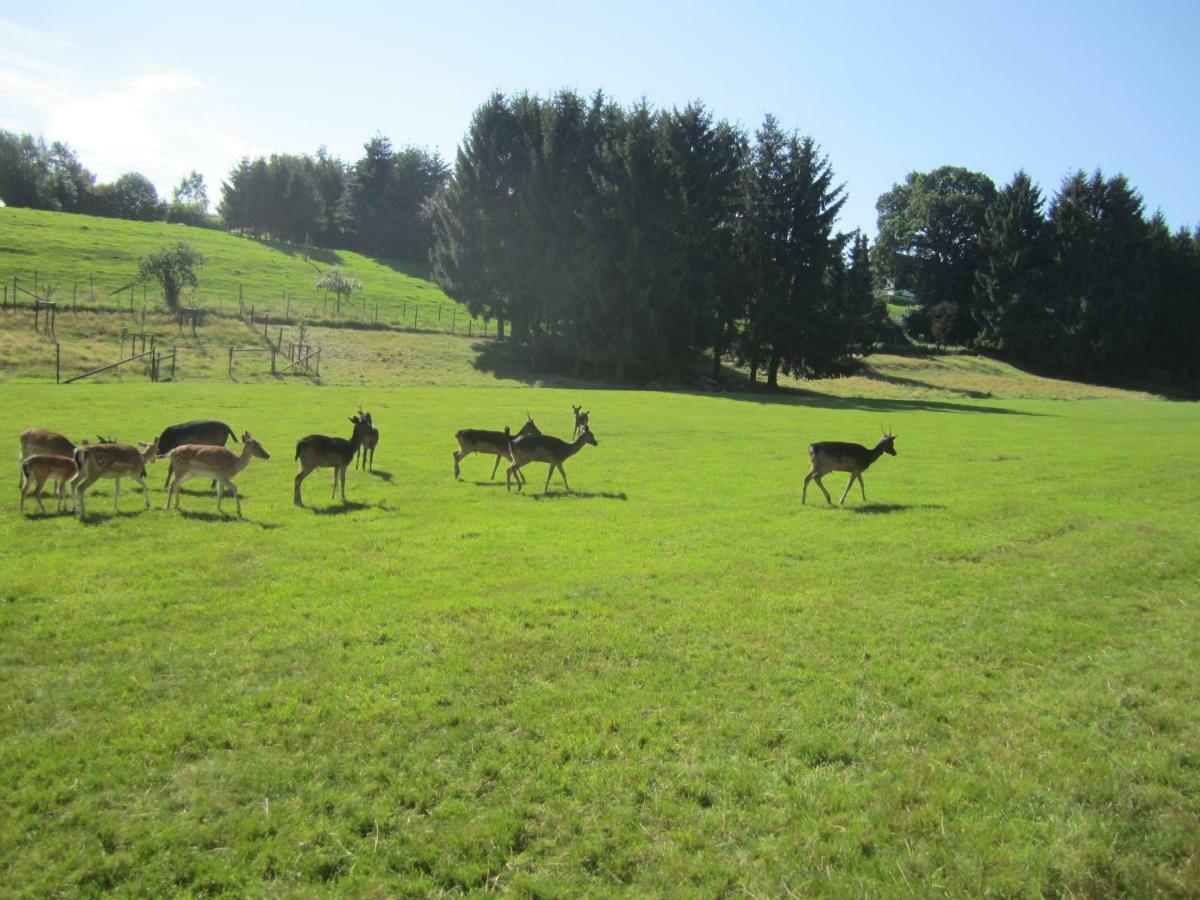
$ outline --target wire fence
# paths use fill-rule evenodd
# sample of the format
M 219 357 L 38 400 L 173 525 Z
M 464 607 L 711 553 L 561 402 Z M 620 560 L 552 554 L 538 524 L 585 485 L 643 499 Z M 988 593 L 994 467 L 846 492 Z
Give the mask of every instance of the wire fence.
M 311 324 L 343 327 L 361 325 L 482 337 L 496 334 L 496 323 L 485 317 L 473 316 L 459 304 L 382 291 L 358 290 L 344 297 L 328 292 L 313 291 L 300 294 L 286 289 L 275 295 L 247 290 L 243 284 L 236 288 L 217 292 L 194 291 L 184 298 L 181 306 L 202 310 L 204 314 L 244 317 L 247 309 L 253 310 L 256 317 L 293 324 L 303 320 Z M 133 272 L 127 279 L 73 273 L 65 275 L 36 270 L 7 272 L 0 282 L 0 309 L 16 308 L 39 301 L 53 304 L 57 310 L 148 313 L 172 311 L 158 287 L 138 280 Z

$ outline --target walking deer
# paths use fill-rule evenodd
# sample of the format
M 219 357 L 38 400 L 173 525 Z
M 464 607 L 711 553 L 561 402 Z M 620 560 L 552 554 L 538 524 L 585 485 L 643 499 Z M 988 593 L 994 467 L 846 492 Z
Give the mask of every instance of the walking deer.
M 170 509 L 172 495 L 175 499 L 175 509 L 179 509 L 181 484 L 194 477 L 206 477 L 215 479 L 217 486 L 217 511 L 220 515 L 223 489 L 229 490 L 235 498 L 237 505 L 237 515 L 241 519 L 240 495 L 232 480 L 248 465 L 251 458 L 270 459 L 269 455 L 258 441 L 248 432 L 242 434 L 243 449 L 240 455 L 224 447 L 194 444 L 185 444 L 175 448 L 167 454 L 174 467 L 175 477 L 168 494 L 166 508 Z
M 157 441 L 160 455 L 166 456 L 177 447 L 187 445 L 225 446 L 230 437 L 236 444 L 238 440 L 232 428 L 225 423 L 215 420 L 196 420 L 170 426 L 164 429 Z M 163 486 L 165 490 L 169 488 L 174 471 L 174 464 L 172 460 L 168 466 L 167 479 Z
M 811 469 L 804 479 L 802 495 L 802 504 L 806 502 L 806 495 L 809 482 L 814 481 L 825 495 L 828 503 L 832 506 L 832 499 L 821 480 L 824 475 L 834 471 L 850 472 L 850 477 L 840 501 L 842 506 L 855 480 L 859 482 L 864 503 L 866 499 L 862 473 L 885 452 L 893 456 L 897 455 L 893 445 L 896 435 L 886 433 L 871 450 L 859 444 L 843 442 L 820 442 L 809 445 Z
M 360 419 L 365 420 L 365 429 L 361 446 L 356 455 L 356 468 L 368 469 L 368 456 L 369 458 L 369 467 L 373 472 L 373 456 L 380 437 L 380 432 L 374 425 L 369 411 L 364 413 L 360 406 L 359 411 Z
M 562 478 L 566 491 L 571 492 L 563 468 L 563 462 L 578 452 L 586 444 L 598 447 L 598 442 L 587 425 L 583 425 L 577 438 L 571 444 L 557 437 L 545 435 L 535 435 L 519 436 L 510 440 L 509 454 L 513 463 L 507 470 L 507 487 L 510 491 L 513 475 L 519 476 L 521 468 L 531 462 L 544 462 L 550 465 L 543 493 L 547 492 L 553 472 L 557 468 Z M 518 480 L 518 493 L 522 490 L 525 481 Z
M 322 435 L 310 435 L 301 439 L 296 446 L 296 459 L 300 461 L 301 469 L 294 479 L 294 506 L 303 507 L 301 484 L 306 477 L 318 468 L 325 467 L 333 468 L 333 497 L 336 497 L 340 476 L 342 500 L 345 504 L 345 481 L 346 471 L 363 442 L 367 424 L 363 418 L 357 415 L 349 418 L 355 427 L 350 440 Z
M 510 451 L 511 434 L 507 426 L 504 432 L 476 429 L 464 429 L 457 431 L 455 437 L 461 448 L 453 453 L 454 463 L 454 475 L 457 480 L 460 476 L 460 462 L 471 453 L 490 454 L 495 455 L 495 462 L 491 476 L 493 481 L 502 457 L 512 462 Z M 518 438 L 533 435 L 542 435 L 527 411 L 527 421 L 516 434 Z M 524 482 L 524 477 L 518 473 L 520 480 Z
M 84 492 L 102 477 L 116 479 L 114 494 L 114 511 L 118 510 L 120 479 L 129 476 L 141 486 L 146 509 L 150 506 L 148 489 L 145 483 L 146 466 L 158 458 L 157 444 L 140 442 L 137 446 L 107 442 L 95 444 L 86 444 L 76 449 L 74 458 L 79 471 L 70 484 L 77 498 L 77 512 L 82 520 L 86 515 Z
M 574 427 L 572 439 L 576 438 L 581 428 L 589 426 L 589 412 L 585 411 L 581 411 L 581 406 L 572 405 L 574 413 Z
M 45 483 L 49 478 L 55 479 L 55 495 L 57 499 L 57 511 L 61 512 L 64 508 L 66 496 L 66 485 L 78 474 L 78 468 L 73 457 L 53 455 L 31 455 L 22 460 L 21 467 L 23 478 L 20 501 L 20 510 L 23 514 L 25 500 L 31 490 L 41 512 L 46 512 L 42 499 L 42 494 Z

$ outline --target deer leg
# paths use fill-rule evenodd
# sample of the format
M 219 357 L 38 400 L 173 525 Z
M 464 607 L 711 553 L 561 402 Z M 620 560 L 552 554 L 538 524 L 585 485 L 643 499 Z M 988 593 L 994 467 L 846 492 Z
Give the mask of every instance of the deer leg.
M 452 455 L 454 460 L 454 475 L 455 479 L 460 479 L 460 465 L 461 459 L 467 455 L 467 452 L 460 449 L 459 451 L 454 451 Z
M 859 477 L 858 473 L 852 473 L 839 502 L 839 505 L 844 505 L 845 500 L 856 478 Z
M 865 487 L 862 476 L 861 471 L 857 477 L 861 492 L 863 501 L 866 502 L 865 491 Z
M 225 487 L 232 493 L 235 498 L 238 518 L 243 518 L 240 506 L 240 496 L 236 488 L 236 486 L 230 479 L 224 482 Z
M 496 472 L 498 469 L 500 462 L 503 457 L 501 454 L 497 454 L 495 457 L 494 467 L 489 480 L 494 480 Z
M 173 459 L 169 459 L 166 481 L 164 483 L 164 489 L 168 491 L 174 470 L 174 463 Z
M 115 479 L 114 492 L 114 513 L 119 512 L 119 491 L 121 478 Z
M 223 482 L 218 479 L 216 488 L 217 500 L 217 512 L 219 516 L 221 513 L 221 506 L 223 494 Z
M 150 501 L 148 489 L 143 476 L 137 475 L 133 475 L 132 477 L 135 482 L 141 486 L 143 493 L 145 509 L 150 509 Z
M 92 477 L 85 477 L 81 471 L 71 482 L 78 500 L 78 513 L 81 520 L 86 517 L 85 500 L 85 492 L 95 481 L 98 476 Z
M 557 466 L 559 472 L 562 478 L 566 492 L 570 494 L 570 489 L 565 474 L 565 470 L 560 462 Z M 553 466 L 551 470 L 553 472 Z
M 301 491 L 301 485 L 303 481 L 313 470 L 306 468 L 302 468 L 295 478 L 294 483 L 294 505 L 302 508 L 303 506 Z
M 346 473 L 348 466 L 345 466 L 340 469 L 341 495 L 341 499 L 343 504 L 347 503 L 345 495 L 345 487 Z M 335 477 L 336 479 L 336 472 Z
M 803 481 L 802 496 L 802 505 L 806 503 L 806 495 L 809 482 L 813 479 L 814 475 L 811 470 L 805 477 Z
M 829 505 L 833 506 L 831 496 L 823 484 L 822 480 L 822 476 L 818 474 L 814 474 L 813 479 L 825 496 Z

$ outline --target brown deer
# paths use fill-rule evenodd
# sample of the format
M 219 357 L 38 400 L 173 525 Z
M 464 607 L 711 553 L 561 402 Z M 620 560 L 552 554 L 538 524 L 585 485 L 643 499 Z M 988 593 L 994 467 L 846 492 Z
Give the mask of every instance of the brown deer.
M 340 475 L 342 503 L 345 503 L 345 476 L 348 468 L 364 439 L 367 424 L 363 418 L 357 415 L 349 418 L 355 427 L 350 440 L 322 435 L 309 435 L 297 442 L 295 458 L 301 463 L 301 471 L 295 476 L 294 489 L 294 506 L 303 507 L 301 484 L 306 477 L 318 468 L 325 467 L 333 468 L 333 497 L 337 496 Z
M 230 426 L 217 420 L 197 420 L 170 426 L 163 430 L 156 442 L 161 456 L 165 456 L 177 447 L 187 444 L 197 445 L 224 446 L 230 437 L 237 443 L 236 434 Z M 164 490 L 169 489 L 174 470 L 173 464 L 169 464 Z
M 509 447 L 512 437 L 507 427 L 504 432 L 476 429 L 463 429 L 458 431 L 455 436 L 460 448 L 453 453 L 454 463 L 454 475 L 456 479 L 460 478 L 460 462 L 471 453 L 490 454 L 495 455 L 495 462 L 491 476 L 493 481 L 502 458 L 512 461 Z M 517 434 L 518 438 L 530 435 L 541 435 L 540 431 L 527 411 L 527 420 Z M 524 482 L 524 476 L 518 473 L 520 480 Z
M 23 514 L 25 499 L 31 491 L 42 513 L 47 512 L 41 498 L 46 479 L 55 478 L 55 495 L 58 501 L 56 510 L 61 512 L 65 504 L 67 485 L 79 471 L 74 458 L 54 455 L 33 455 L 22 460 L 21 466 L 23 478 L 20 501 L 20 510 Z
M 362 443 L 359 450 L 356 454 L 356 468 L 368 469 L 368 455 L 369 457 L 369 467 L 373 472 L 373 456 L 380 437 L 380 432 L 374 425 L 369 411 L 364 413 L 360 406 L 359 411 L 359 418 L 365 421 L 365 429 Z
M 574 429 L 572 437 L 573 441 L 578 435 L 580 429 L 588 426 L 589 422 L 589 412 L 585 411 L 581 411 L 581 406 L 576 405 L 572 405 L 574 413 Z
M 586 444 L 598 447 L 598 442 L 587 425 L 583 425 L 578 436 L 571 444 L 556 437 L 545 435 L 530 435 L 512 438 L 510 442 L 510 454 L 513 464 L 507 468 L 507 487 L 510 491 L 513 475 L 519 475 L 521 468 L 531 462 L 544 462 L 550 464 L 543 494 L 547 492 L 553 471 L 557 468 L 562 478 L 566 491 L 571 492 L 563 468 L 563 462 L 575 454 Z M 518 493 L 522 490 L 525 481 L 518 480 Z
M 120 479 L 129 476 L 141 486 L 146 509 L 150 507 L 148 488 L 145 483 L 146 466 L 158 458 L 157 444 L 140 442 L 135 446 L 117 443 L 106 442 L 94 444 L 86 444 L 76 449 L 74 458 L 79 471 L 70 484 L 77 499 L 77 511 L 81 520 L 86 516 L 84 495 L 87 489 L 102 477 L 116 479 L 114 494 L 114 512 L 118 510 Z
M 249 432 L 244 432 L 241 439 L 243 446 L 241 454 L 236 454 L 224 447 L 195 444 L 185 444 L 175 448 L 167 454 L 174 467 L 175 476 L 168 495 L 166 509 L 171 508 L 171 497 L 175 497 L 175 509 L 179 509 L 181 484 L 194 477 L 205 477 L 215 479 L 217 486 L 217 511 L 220 515 L 223 488 L 229 490 L 237 501 L 237 515 L 241 519 L 240 496 L 232 480 L 248 465 L 251 458 L 270 459 L 269 455 L 257 440 L 253 439 Z
M 828 502 L 832 506 L 832 498 L 821 482 L 824 475 L 834 471 L 850 472 L 850 477 L 840 501 L 842 506 L 853 484 L 857 478 L 865 502 L 865 488 L 861 474 L 885 452 L 893 456 L 897 455 L 893 445 L 896 435 L 885 433 L 872 450 L 858 444 L 843 442 L 818 442 L 808 446 L 811 469 L 804 479 L 802 495 L 802 504 L 806 502 L 806 493 L 809 482 L 814 481 L 825 495 Z
M 46 429 L 30 428 L 23 431 L 19 437 L 21 448 L 20 459 L 22 463 L 20 485 L 23 489 L 26 482 L 23 461 L 30 456 L 41 455 L 74 458 L 76 446 L 63 435 Z M 56 478 L 56 493 L 62 493 L 63 484 Z

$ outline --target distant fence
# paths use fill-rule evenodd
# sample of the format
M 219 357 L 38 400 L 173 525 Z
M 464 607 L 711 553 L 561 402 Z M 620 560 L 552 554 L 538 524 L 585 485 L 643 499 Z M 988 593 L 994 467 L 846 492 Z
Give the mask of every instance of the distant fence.
M 275 324 L 292 324 L 299 321 L 340 326 L 356 324 L 483 337 L 496 335 L 496 323 L 485 317 L 474 317 L 456 304 L 424 301 L 385 292 L 361 291 L 338 304 L 333 296 L 325 292 L 318 303 L 316 292 L 297 295 L 291 288 L 271 297 L 249 295 L 243 284 L 236 289 L 213 293 L 198 293 L 188 298 L 186 307 L 199 313 L 244 318 L 249 309 L 257 321 L 264 318 Z M 32 305 L 36 299 L 56 303 L 58 312 L 98 310 L 129 312 L 180 312 L 169 308 L 158 288 L 137 280 L 135 273 L 123 280 L 71 273 L 66 275 L 30 270 L 5 274 L 0 285 L 0 309 Z

